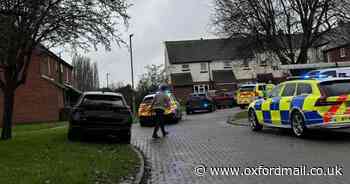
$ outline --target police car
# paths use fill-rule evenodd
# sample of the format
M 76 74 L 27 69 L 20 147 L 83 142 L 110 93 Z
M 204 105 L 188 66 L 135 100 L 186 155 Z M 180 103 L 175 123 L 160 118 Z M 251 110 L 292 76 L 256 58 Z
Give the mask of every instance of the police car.
M 267 98 L 261 98 L 251 103 L 248 110 L 250 125 L 253 131 L 261 130 L 264 126 L 268 127 L 291 128 L 296 136 L 299 137 L 305 136 L 310 128 L 350 128 L 350 78 L 324 78 L 322 79 L 313 79 L 289 81 L 282 83 L 274 88 Z

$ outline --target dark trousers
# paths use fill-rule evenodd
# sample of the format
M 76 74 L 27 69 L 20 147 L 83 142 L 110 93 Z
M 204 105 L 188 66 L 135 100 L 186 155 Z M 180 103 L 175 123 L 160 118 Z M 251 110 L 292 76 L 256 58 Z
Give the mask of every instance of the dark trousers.
M 156 113 L 155 118 L 155 126 L 153 134 L 153 136 L 157 135 L 159 129 L 160 127 L 163 134 L 164 136 L 166 132 L 164 126 L 164 110 L 160 109 L 156 109 L 155 112 Z

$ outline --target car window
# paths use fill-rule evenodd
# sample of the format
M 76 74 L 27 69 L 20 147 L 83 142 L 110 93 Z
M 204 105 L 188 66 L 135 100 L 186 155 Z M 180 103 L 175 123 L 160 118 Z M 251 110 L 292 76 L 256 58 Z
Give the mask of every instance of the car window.
M 258 88 L 259 91 L 265 91 L 266 89 L 266 85 L 259 85 Z
M 280 95 L 283 97 L 294 96 L 294 94 L 296 90 L 296 84 L 294 83 L 290 83 L 286 84 L 284 89 L 283 90 L 282 94 Z
M 283 85 L 279 85 L 275 87 L 271 92 L 269 96 L 270 96 L 270 98 L 279 96 L 281 90 Z
M 150 104 L 153 102 L 154 97 L 146 97 L 148 98 L 144 98 L 143 103 Z
M 334 70 L 330 71 L 327 71 L 322 73 L 321 75 L 323 75 L 329 77 L 336 77 L 336 71 Z
M 239 91 L 242 92 L 251 92 L 255 90 L 255 86 L 243 86 L 239 88 Z
M 108 95 L 85 95 L 83 99 L 81 105 L 110 105 L 123 106 L 125 105 L 122 98 L 118 96 Z
M 298 83 L 297 88 L 297 95 L 308 94 L 312 94 L 312 88 L 310 84 L 304 83 Z
M 326 96 L 333 96 L 348 95 L 350 92 L 350 80 L 342 80 L 338 81 L 329 81 L 321 83 L 320 86 L 321 92 Z

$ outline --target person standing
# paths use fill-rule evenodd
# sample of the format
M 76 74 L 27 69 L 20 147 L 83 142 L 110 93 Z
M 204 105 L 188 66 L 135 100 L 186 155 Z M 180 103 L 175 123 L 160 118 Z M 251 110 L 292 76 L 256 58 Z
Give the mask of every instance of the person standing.
M 152 105 L 152 109 L 155 113 L 155 126 L 152 137 L 156 139 L 157 138 L 159 138 L 158 134 L 159 128 L 161 129 L 163 136 L 165 136 L 169 133 L 165 131 L 164 122 L 164 113 L 166 109 L 170 107 L 170 99 L 168 95 L 166 93 L 168 89 L 169 88 L 165 85 L 160 85 L 159 88 L 159 92 L 157 92 L 154 98 Z

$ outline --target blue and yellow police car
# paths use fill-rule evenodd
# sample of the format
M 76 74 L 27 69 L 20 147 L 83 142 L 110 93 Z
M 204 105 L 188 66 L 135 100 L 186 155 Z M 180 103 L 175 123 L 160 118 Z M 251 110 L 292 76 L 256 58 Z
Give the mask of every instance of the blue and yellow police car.
M 265 126 L 268 127 L 291 128 L 296 136 L 299 137 L 305 136 L 310 128 L 350 128 L 350 78 L 324 78 L 322 79 L 292 80 L 280 84 L 273 89 L 267 98 L 261 98 L 251 103 L 248 109 L 248 115 L 251 128 L 254 132 L 260 130 Z

